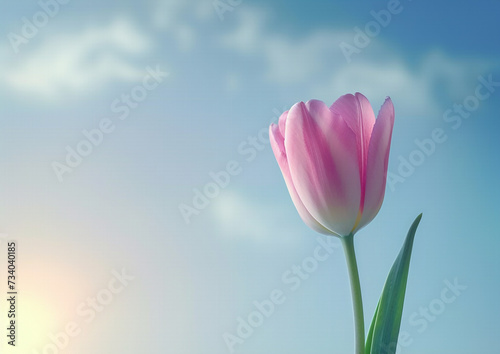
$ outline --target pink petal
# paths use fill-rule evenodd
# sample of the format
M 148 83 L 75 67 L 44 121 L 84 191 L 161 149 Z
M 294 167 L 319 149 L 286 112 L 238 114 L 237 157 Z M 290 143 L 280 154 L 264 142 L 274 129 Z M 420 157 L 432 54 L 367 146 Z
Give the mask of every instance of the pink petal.
M 395 115 L 393 103 L 390 98 L 387 98 L 380 110 L 373 131 L 370 142 L 368 154 L 366 184 L 366 192 L 364 208 L 361 220 L 356 230 L 358 230 L 369 223 L 377 214 L 382 204 L 385 192 L 390 146 Z
M 278 122 L 279 128 L 280 133 L 283 138 L 285 135 L 285 129 L 286 119 L 289 111 L 285 111 L 280 117 Z
M 315 220 L 307 210 L 298 195 L 291 178 L 284 144 L 284 139 L 281 133 L 281 123 L 283 120 L 283 132 L 284 130 L 284 124 L 288 111 L 280 117 L 279 126 L 272 124 L 270 127 L 270 140 L 273 151 L 280 168 L 290 195 L 297 210 L 302 219 L 309 227 L 318 232 L 324 234 L 332 234 L 332 233 Z
M 359 166 L 357 161 L 356 136 L 346 123 L 338 114 L 334 114 L 322 101 L 312 100 L 305 104 L 301 102 L 293 106 L 288 113 L 284 142 L 291 176 L 294 185 L 300 199 L 313 218 L 326 228 L 342 236 L 350 233 L 354 226 L 359 209 L 359 204 L 361 191 Z
M 370 139 L 375 122 L 375 117 L 371 106 L 367 98 L 359 92 L 354 95 L 348 94 L 340 97 L 331 107 L 332 111 L 340 115 L 355 134 L 357 145 L 357 156 L 360 169 L 361 190 L 360 203 L 360 212 L 363 211 L 365 195 L 366 177 L 366 169 L 368 152 Z

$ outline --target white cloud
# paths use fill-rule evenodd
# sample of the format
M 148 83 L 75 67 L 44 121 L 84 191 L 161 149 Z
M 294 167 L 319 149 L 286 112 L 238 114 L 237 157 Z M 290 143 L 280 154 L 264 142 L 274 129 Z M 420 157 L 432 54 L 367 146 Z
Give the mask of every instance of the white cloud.
M 319 85 L 313 92 L 315 96 L 321 99 L 328 99 L 328 97 L 338 97 L 344 93 L 358 91 L 363 92 L 370 100 L 376 112 L 386 96 L 390 96 L 395 103 L 398 114 L 413 116 L 424 116 L 435 117 L 443 112 L 442 102 L 450 103 L 457 100 L 461 100 L 472 92 L 476 84 L 477 76 L 491 70 L 493 66 L 483 61 L 469 59 L 465 60 L 451 58 L 438 51 L 434 51 L 426 54 L 415 68 L 411 68 L 399 58 L 384 61 L 372 60 L 368 57 L 343 66 L 342 70 L 337 70 L 330 75 L 327 83 Z
M 235 14 L 238 18 L 239 26 L 221 38 L 222 45 L 244 55 L 261 59 L 266 65 L 265 76 L 268 80 L 281 84 L 300 83 L 309 80 L 313 77 L 324 74 L 324 68 L 333 63 L 330 57 L 332 53 L 339 55 L 333 51 L 335 42 L 343 38 L 344 34 L 325 31 L 320 31 L 308 36 L 297 38 L 291 38 L 287 36 L 269 33 L 266 29 L 266 25 L 268 17 L 267 13 L 262 10 L 249 9 Z M 334 61 L 340 59 L 333 57 Z
M 369 62 L 365 61 L 358 63 L 351 63 L 342 70 L 331 75 L 328 82 L 316 88 L 313 95 L 326 101 L 330 104 L 339 96 L 348 92 L 361 92 L 368 97 L 376 114 L 386 97 L 390 96 L 395 103 L 398 114 L 423 115 L 436 113 L 439 107 L 432 94 L 430 77 L 412 73 L 402 62 L 396 61 L 375 65 Z
M 264 36 L 264 27 L 268 21 L 268 13 L 261 9 L 251 9 L 237 13 L 239 25 L 233 30 L 232 30 L 227 34 L 222 37 L 222 43 L 228 47 L 247 55 L 257 55 L 261 48 L 262 43 L 261 41 Z
M 101 89 L 104 85 L 117 81 L 131 81 L 140 80 L 144 74 L 144 66 L 135 64 L 135 60 L 143 55 L 152 45 L 150 39 L 135 28 L 133 24 L 125 19 L 118 19 L 108 25 L 100 27 L 91 27 L 75 34 L 62 34 L 52 35 L 41 43 L 29 53 L 24 53 L 19 61 L 14 61 L 8 65 L 11 69 L 0 77 L 1 83 L 7 87 L 28 95 L 55 100 L 63 98 L 68 94 L 82 94 Z
M 372 39 L 371 44 L 360 53 L 353 56 L 351 64 L 347 62 L 339 46 L 342 41 L 351 42 L 353 34 L 348 31 L 336 30 L 319 30 L 303 36 L 293 36 L 273 33 L 266 27 L 269 23 L 267 13 L 262 10 L 248 9 L 233 15 L 240 17 L 236 27 L 220 39 L 222 46 L 263 63 L 262 78 L 277 85 L 306 88 L 311 96 L 303 99 L 318 98 L 330 103 L 342 94 L 359 91 L 365 94 L 376 108 L 389 94 L 397 104 L 399 113 L 407 115 L 433 115 L 441 111 L 440 100 L 435 94 L 445 94 L 449 100 L 464 98 L 474 86 L 477 76 L 491 69 L 492 65 L 477 60 L 467 59 L 458 60 L 436 51 L 426 53 L 412 66 L 400 52 L 378 38 Z
M 300 216 L 296 212 L 290 214 L 280 209 L 277 204 L 266 204 L 253 202 L 242 194 L 234 191 L 224 191 L 214 200 L 211 209 L 213 213 L 213 219 L 222 236 L 243 240 L 250 240 L 254 242 L 275 243 L 281 243 L 292 244 L 293 240 L 300 241 L 297 228 L 290 224 L 290 217 L 296 217 L 296 222 L 300 223 Z M 286 211 L 292 211 L 291 208 Z
M 194 23 L 202 24 L 213 16 L 213 9 L 211 1 L 189 0 L 157 0 L 154 4 L 152 12 L 152 23 L 158 29 L 166 32 L 176 40 L 178 45 L 181 50 L 186 51 L 192 49 L 196 41 L 197 35 L 195 26 L 187 24 Z

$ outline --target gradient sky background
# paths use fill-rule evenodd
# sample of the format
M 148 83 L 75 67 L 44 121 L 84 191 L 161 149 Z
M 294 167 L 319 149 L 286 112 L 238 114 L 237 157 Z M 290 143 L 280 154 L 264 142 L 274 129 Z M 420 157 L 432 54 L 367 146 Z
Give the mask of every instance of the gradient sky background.
M 387 1 L 358 2 L 244 1 L 219 17 L 211 0 L 71 1 L 63 5 L 34 36 L 14 50 L 8 34 L 22 34 L 23 16 L 31 20 L 41 9 L 37 1 L 5 4 L 0 14 L 0 165 L 0 232 L 6 235 L 0 246 L 0 264 L 6 264 L 6 238 L 18 241 L 18 345 L 15 351 L 8 347 L 2 330 L 0 346 L 5 353 L 37 353 L 51 345 L 50 335 L 62 332 L 67 324 L 75 321 L 82 330 L 58 352 L 75 354 L 198 353 L 230 353 L 223 339 L 224 332 L 235 334 L 239 316 L 246 318 L 255 308 L 252 302 L 267 299 L 274 288 L 283 291 L 286 299 L 244 343 L 235 346 L 236 354 L 275 353 L 352 353 L 353 343 L 352 309 L 344 256 L 339 248 L 293 292 L 282 280 L 282 274 L 312 255 L 319 237 L 302 223 L 290 199 L 277 164 L 267 141 L 250 151 L 248 140 L 266 131 L 269 123 L 296 102 L 317 98 L 330 104 L 342 94 L 359 91 L 366 95 L 377 112 L 386 95 L 392 97 L 397 112 L 388 171 L 397 175 L 400 163 L 418 149 L 414 139 L 430 139 L 433 129 L 442 129 L 448 138 L 400 183 L 389 186 L 379 216 L 355 237 L 365 305 L 365 323 L 369 324 L 386 277 L 414 217 L 424 212 L 414 247 L 402 325 L 411 343 L 399 350 L 403 354 L 492 353 L 497 344 L 500 240 L 498 236 L 500 85 L 457 127 L 443 119 L 445 112 L 474 94 L 480 76 L 500 82 L 498 1 L 401 1 L 401 11 L 348 63 L 340 48 L 340 42 L 353 43 L 356 27 L 363 29 L 373 18 L 370 12 L 387 9 Z M 116 128 L 60 183 L 52 167 L 53 161 L 64 162 L 67 146 L 74 148 L 84 137 L 81 131 L 97 128 L 102 118 L 110 118 Z M 202 190 L 211 180 L 209 173 L 224 170 L 229 160 L 238 162 L 241 172 L 187 224 L 178 209 L 181 204 L 193 205 L 194 189 Z M 112 102 L 141 84 L 149 66 L 170 73 L 123 121 L 111 108 Z M 89 299 L 104 292 L 116 269 L 136 277 L 87 323 L 77 310 Z M 424 328 L 410 321 L 411 315 L 439 300 L 447 279 L 468 287 Z M 0 303 L 1 328 L 6 325 L 6 300 Z M 1 292 L 5 294 L 6 266 L 0 270 Z

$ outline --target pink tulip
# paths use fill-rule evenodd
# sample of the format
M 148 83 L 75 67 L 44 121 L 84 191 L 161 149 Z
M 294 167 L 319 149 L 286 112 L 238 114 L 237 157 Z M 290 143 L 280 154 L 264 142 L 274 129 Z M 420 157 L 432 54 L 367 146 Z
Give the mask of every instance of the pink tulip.
M 272 147 L 294 204 L 304 222 L 313 229 L 321 233 L 342 236 L 353 234 L 373 220 L 382 205 L 385 189 L 391 138 L 395 116 L 392 101 L 388 97 L 382 106 L 376 119 L 369 101 L 364 95 L 357 93 L 341 96 L 329 109 L 323 101 L 311 100 L 306 103 L 300 102 L 281 115 L 278 125 L 272 124 L 270 128 L 270 139 Z

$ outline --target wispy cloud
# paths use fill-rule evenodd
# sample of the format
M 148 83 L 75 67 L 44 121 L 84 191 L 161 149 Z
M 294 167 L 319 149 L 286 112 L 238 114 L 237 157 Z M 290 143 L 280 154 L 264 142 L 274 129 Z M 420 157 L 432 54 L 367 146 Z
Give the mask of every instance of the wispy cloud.
M 369 97 L 375 107 L 383 102 L 386 96 L 390 95 L 397 104 L 398 113 L 411 116 L 441 116 L 443 102 L 448 103 L 461 98 L 470 93 L 479 75 L 484 73 L 491 69 L 492 65 L 480 60 L 452 58 L 441 52 L 435 51 L 426 54 L 420 64 L 413 68 L 400 59 L 376 60 L 369 58 L 343 66 L 341 70 L 337 70 L 329 75 L 327 82 L 319 85 L 313 92 L 316 97 L 327 99 L 326 95 L 332 95 L 336 97 L 346 92 L 362 91 Z
M 48 100 L 59 100 L 70 94 L 84 94 L 98 90 L 113 82 L 128 82 L 142 79 L 144 67 L 137 64 L 137 59 L 142 57 L 152 46 L 152 42 L 149 37 L 136 28 L 133 23 L 124 18 L 119 18 L 105 26 L 89 27 L 78 32 L 69 34 L 58 34 L 44 40 L 28 54 L 23 56 L 19 61 L 10 63 L 12 69 L 0 76 L 0 83 L 6 87 L 31 96 Z
M 264 203 L 257 203 L 238 191 L 231 190 L 223 193 L 215 200 L 211 208 L 213 220 L 216 224 L 221 236 L 254 242 L 277 243 L 284 243 L 288 244 L 293 243 L 293 240 L 300 240 L 300 237 L 292 237 L 298 235 L 299 230 L 290 223 L 290 214 L 283 210 L 279 210 L 282 204 Z M 289 211 L 292 211 L 297 223 L 301 222 L 298 214 L 290 207 Z
M 324 69 L 331 65 L 332 56 L 335 61 L 340 61 L 340 55 L 334 51 L 336 42 L 341 40 L 345 34 L 328 31 L 319 31 L 304 37 L 293 37 L 274 33 L 268 28 L 269 16 L 267 12 L 262 9 L 246 9 L 235 14 L 238 18 L 238 25 L 220 39 L 222 45 L 243 55 L 263 61 L 266 66 L 263 76 L 273 82 L 281 84 L 298 84 L 324 74 Z
M 235 28 L 220 39 L 221 46 L 264 64 L 262 78 L 274 84 L 286 86 L 294 85 L 307 88 L 312 98 L 318 98 L 329 102 L 347 92 L 362 91 L 374 102 L 382 102 L 388 94 L 398 102 L 398 112 L 407 115 L 435 115 L 441 111 L 440 102 L 444 100 L 436 95 L 445 93 L 448 100 L 463 96 L 479 75 L 491 69 L 491 64 L 481 60 L 469 58 L 457 59 L 438 51 L 431 51 L 421 55 L 417 65 L 413 66 L 400 50 L 379 39 L 373 39 L 369 49 L 365 51 L 348 64 L 339 47 L 339 43 L 350 39 L 351 34 L 346 30 L 317 30 L 303 36 L 296 36 L 273 33 L 269 25 L 268 13 L 261 9 L 248 9 L 234 14 L 240 18 Z
M 198 36 L 197 31 L 200 29 L 193 25 L 195 23 L 199 25 L 204 23 L 211 18 L 213 18 L 213 10 L 211 1 L 189 0 L 157 0 L 154 4 L 152 10 L 152 22 L 156 29 L 166 32 L 175 39 L 180 49 L 186 51 L 192 49 Z

